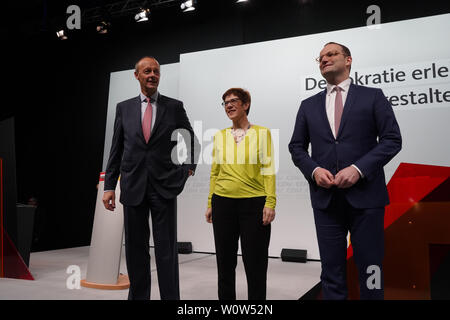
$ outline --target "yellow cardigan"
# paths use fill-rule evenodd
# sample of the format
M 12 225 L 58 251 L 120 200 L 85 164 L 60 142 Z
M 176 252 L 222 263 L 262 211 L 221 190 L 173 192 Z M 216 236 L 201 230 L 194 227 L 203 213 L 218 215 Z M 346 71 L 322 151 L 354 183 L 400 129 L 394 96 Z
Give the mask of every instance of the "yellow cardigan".
M 265 207 L 275 208 L 276 202 L 276 196 L 275 192 L 276 186 L 274 158 L 273 148 L 270 130 L 264 127 L 256 125 L 252 125 L 241 142 L 237 145 L 231 132 L 231 128 L 227 128 L 217 132 L 214 138 L 212 162 L 210 180 L 210 190 L 208 200 L 208 208 L 211 208 L 211 199 L 213 193 L 220 196 L 232 198 L 248 198 L 253 197 L 266 196 L 266 200 Z

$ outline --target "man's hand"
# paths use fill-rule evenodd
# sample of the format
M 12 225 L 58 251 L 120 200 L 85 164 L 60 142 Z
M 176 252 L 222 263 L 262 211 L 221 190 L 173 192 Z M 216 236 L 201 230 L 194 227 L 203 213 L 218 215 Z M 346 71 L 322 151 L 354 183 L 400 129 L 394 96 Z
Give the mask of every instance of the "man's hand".
M 271 223 L 274 220 L 275 216 L 275 210 L 271 208 L 265 207 L 264 206 L 263 213 L 263 225 L 267 225 Z
M 115 192 L 113 191 L 105 191 L 103 197 L 103 203 L 106 209 L 112 211 L 114 211 L 115 205 Z
M 360 175 L 356 168 L 352 167 L 354 166 L 349 166 L 339 171 L 336 175 L 334 181 L 334 185 L 335 185 L 339 188 L 348 188 L 352 186 L 360 179 Z
M 328 189 L 332 187 L 335 183 L 335 179 L 332 173 L 327 170 L 323 168 L 317 168 L 314 173 L 314 179 L 317 185 Z
M 192 169 L 189 169 L 188 173 L 188 177 L 192 176 L 194 172 Z
M 208 208 L 206 211 L 205 216 L 206 220 L 208 223 L 212 223 L 212 208 Z

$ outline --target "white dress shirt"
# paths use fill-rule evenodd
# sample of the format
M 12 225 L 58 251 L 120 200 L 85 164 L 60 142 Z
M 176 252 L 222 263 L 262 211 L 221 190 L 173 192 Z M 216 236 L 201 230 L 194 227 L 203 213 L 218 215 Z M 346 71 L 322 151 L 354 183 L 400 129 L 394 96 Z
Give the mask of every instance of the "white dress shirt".
M 336 140 L 335 125 L 335 106 L 336 90 L 333 89 L 337 86 L 327 83 L 326 104 L 326 112 L 329 124 L 334 137 Z M 341 88 L 342 101 L 344 108 L 351 82 L 351 78 L 347 78 L 347 79 L 343 81 L 337 85 Z M 352 165 L 359 173 L 361 177 L 364 177 L 361 171 L 353 163 Z M 314 172 L 320 167 L 316 167 L 312 173 L 312 177 L 314 181 Z
M 337 92 L 333 89 L 337 86 L 335 85 L 327 84 L 326 105 L 326 111 L 328 120 L 334 137 L 336 138 L 335 127 L 335 100 Z M 349 78 L 337 85 L 341 88 L 342 101 L 344 108 L 349 88 L 351 83 L 351 79 Z

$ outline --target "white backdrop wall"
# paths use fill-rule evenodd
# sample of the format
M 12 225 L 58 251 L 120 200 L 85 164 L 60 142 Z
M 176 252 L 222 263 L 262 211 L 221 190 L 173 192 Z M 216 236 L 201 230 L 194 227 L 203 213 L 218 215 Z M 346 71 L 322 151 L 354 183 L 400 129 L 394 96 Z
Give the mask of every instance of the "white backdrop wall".
M 204 216 L 209 188 L 209 177 L 212 137 L 217 130 L 231 125 L 220 104 L 222 95 L 229 87 L 242 87 L 248 89 L 253 97 L 249 118 L 250 122 L 271 128 L 278 151 L 277 164 L 277 216 L 272 225 L 270 256 L 279 256 L 282 248 L 308 249 L 308 259 L 319 259 L 313 216 L 307 183 L 299 171 L 292 163 L 287 147 L 293 130 L 295 119 L 301 100 L 320 91 L 318 84 L 322 77 L 314 60 L 325 43 L 333 41 L 345 44 L 350 48 L 353 58 L 351 77 L 358 83 L 381 88 L 391 100 L 399 123 L 403 138 L 403 150 L 385 167 L 387 182 L 401 162 L 406 162 L 450 166 L 449 128 L 447 124 L 450 117 L 450 45 L 447 40 L 450 27 L 450 14 L 442 15 L 380 25 L 380 29 L 357 28 L 212 50 L 191 53 L 180 55 L 180 65 L 163 66 L 160 91 L 164 94 L 178 98 L 184 102 L 188 115 L 203 146 L 202 155 L 195 177 L 189 178 L 183 193 L 178 197 L 178 240 L 192 242 L 195 251 L 214 252 L 212 226 L 205 222 Z M 106 145 L 110 143 L 115 103 L 138 94 L 138 86 L 130 71 L 111 74 L 111 85 L 105 151 L 105 160 L 110 152 Z

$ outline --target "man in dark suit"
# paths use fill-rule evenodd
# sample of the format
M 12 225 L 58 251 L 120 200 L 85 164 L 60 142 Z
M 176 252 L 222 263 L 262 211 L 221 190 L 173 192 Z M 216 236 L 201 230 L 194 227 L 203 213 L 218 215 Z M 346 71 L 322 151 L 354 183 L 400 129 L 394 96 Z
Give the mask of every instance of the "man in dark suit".
M 347 235 L 350 231 L 355 261 L 358 267 L 361 299 L 384 299 L 382 262 L 384 254 L 384 208 L 389 202 L 383 167 L 400 151 L 402 142 L 399 128 L 392 107 L 380 89 L 353 85 L 349 77 L 352 59 L 349 49 L 341 44 L 332 42 L 325 45 L 320 54 L 318 60 L 321 73 L 327 81 L 327 89 L 303 101 L 299 109 L 293 134 L 288 147 L 293 161 L 309 182 L 311 200 L 313 208 L 322 267 L 322 294 L 325 299 L 346 299 L 348 295 L 346 281 L 346 263 Z M 310 143 L 312 150 L 311 156 L 308 151 Z
M 154 245 L 160 295 L 162 300 L 180 300 L 176 218 L 176 196 L 181 192 L 188 177 L 194 173 L 200 146 L 188 119 L 182 102 L 159 94 L 160 65 L 154 57 L 144 57 L 136 63 L 135 78 L 140 82 L 141 92 L 137 97 L 121 102 L 117 105 L 112 144 L 105 177 L 105 192 L 103 198 L 104 205 L 109 210 L 115 210 L 115 190 L 119 174 L 121 191 L 120 200 L 124 207 L 125 242 L 127 268 L 130 281 L 129 299 L 150 299 L 150 269 L 149 240 L 150 235 L 149 224 L 149 210 L 151 210 Z M 177 163 L 176 154 L 177 136 L 176 129 L 183 135 L 188 151 L 188 160 L 183 164 Z

